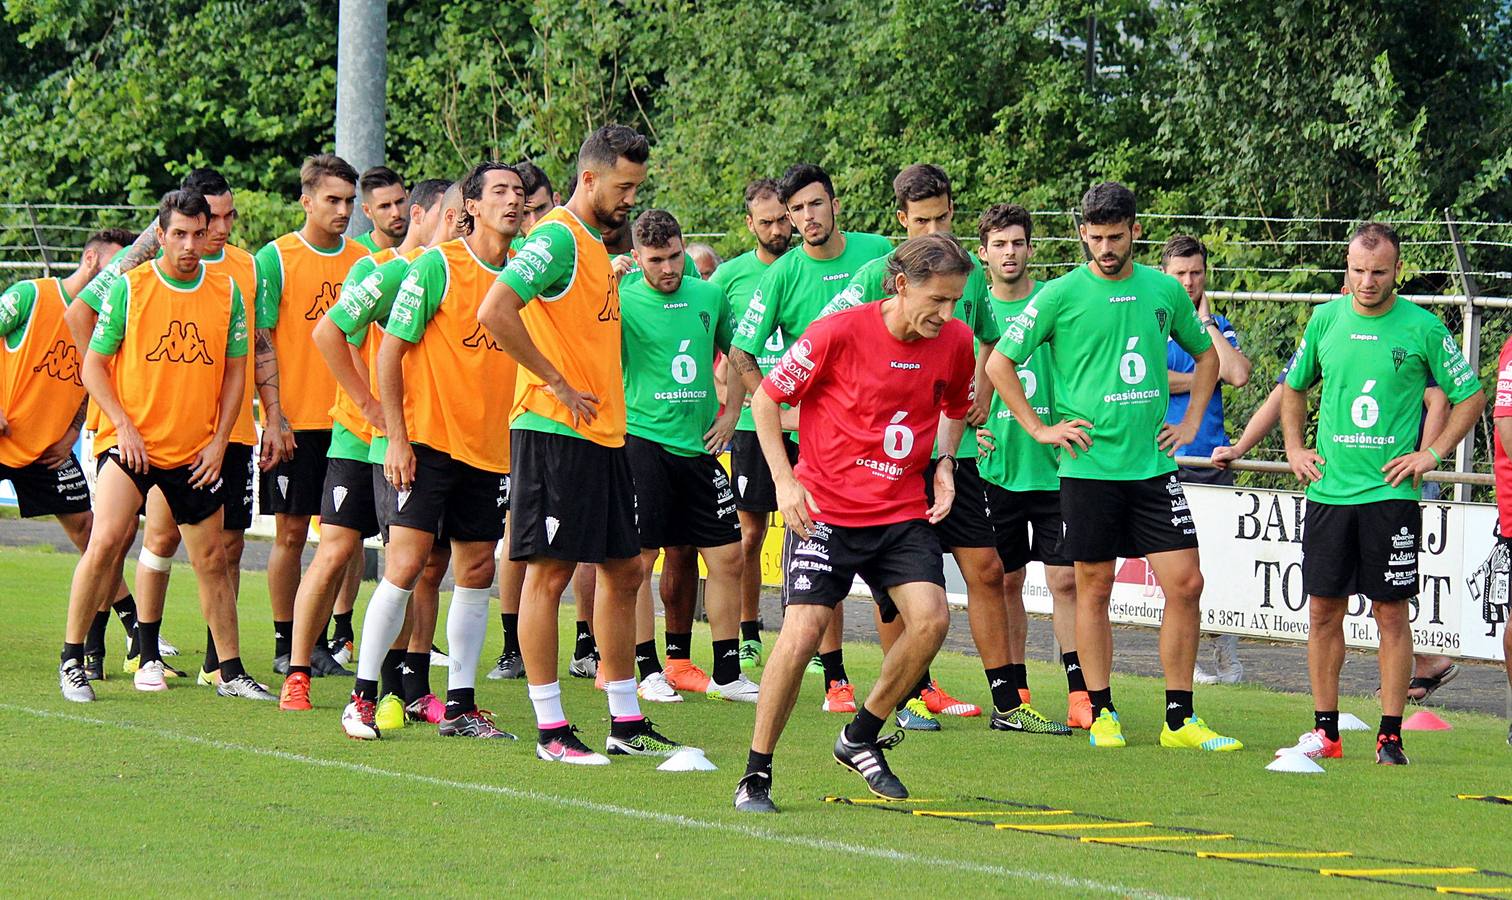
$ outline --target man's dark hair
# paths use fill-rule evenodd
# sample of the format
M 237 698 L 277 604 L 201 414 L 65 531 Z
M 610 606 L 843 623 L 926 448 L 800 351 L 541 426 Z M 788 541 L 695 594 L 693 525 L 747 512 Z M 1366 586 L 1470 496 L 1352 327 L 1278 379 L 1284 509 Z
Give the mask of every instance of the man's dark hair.
M 945 234 L 931 234 L 903 241 L 889 258 L 885 268 L 884 289 L 888 294 L 896 293 L 896 277 L 900 274 L 905 275 L 910 282 L 916 284 L 939 275 L 964 275 L 970 273 L 972 266 L 970 257 L 953 236 Z
M 657 248 L 668 247 L 673 240 L 682 238 L 680 224 L 672 214 L 662 209 L 649 209 L 638 216 L 633 225 L 632 237 L 636 247 Z
M 354 186 L 358 183 L 358 174 L 354 167 L 340 157 L 333 154 L 319 154 L 306 158 L 300 169 L 300 180 L 303 193 L 312 195 L 324 177 L 334 177 Z
M 1374 250 L 1382 240 L 1390 242 L 1396 251 L 1398 258 L 1400 258 L 1401 241 L 1397 232 L 1388 224 L 1375 221 L 1367 221 L 1358 226 L 1350 237 L 1349 243 L 1352 244 L 1358 241 L 1366 250 Z
M 991 233 L 1017 225 L 1023 227 L 1026 240 L 1032 240 L 1032 219 L 1027 209 L 1018 204 L 998 203 L 988 208 L 979 216 L 978 233 L 981 243 L 985 246 Z
M 898 209 L 906 210 L 908 203 L 921 201 L 943 195 L 948 201 L 952 199 L 952 190 L 949 178 L 942 169 L 931 164 L 915 164 L 905 168 L 894 178 L 893 187 Z
M 201 218 L 208 222 L 211 212 L 208 202 L 203 194 L 194 190 L 179 189 L 166 193 L 159 204 L 157 220 L 159 227 L 166 229 L 171 221 L 172 214 L 176 212 L 185 216 Z
M 634 164 L 644 164 L 649 157 L 650 148 L 646 138 L 634 129 L 624 125 L 612 124 L 601 127 L 590 135 L 581 145 L 578 157 L 578 172 L 591 171 L 600 172 L 612 168 L 621 157 Z
M 453 182 L 443 179 L 425 179 L 416 184 L 409 194 L 409 203 L 413 206 L 418 206 L 427 211 L 434 207 L 440 200 Z
M 1208 253 L 1203 243 L 1196 237 L 1189 235 L 1176 235 L 1167 240 L 1162 249 L 1161 258 L 1161 264 L 1163 268 L 1171 259 L 1200 255 L 1206 268 L 1208 257 Z
M 531 161 L 524 160 L 514 164 L 514 168 L 520 175 L 523 182 L 525 194 L 528 197 L 538 192 L 543 188 L 549 193 L 555 193 L 552 184 L 546 172 Z
M 1134 193 L 1120 182 L 1105 182 L 1094 186 L 1085 193 L 1081 201 L 1083 221 L 1087 224 L 1096 225 L 1110 225 L 1133 221 L 1136 216 L 1136 202 Z
M 106 228 L 95 232 L 88 237 L 82 250 L 86 251 L 105 245 L 114 245 L 122 247 L 129 247 L 134 243 L 138 234 L 122 228 Z
M 781 200 L 779 185 L 773 178 L 759 178 L 750 182 L 746 187 L 744 194 L 744 201 L 748 211 L 755 201 L 769 197 Z
M 217 170 L 210 168 L 199 168 L 190 172 L 182 181 L 180 188 L 195 190 L 207 197 L 223 195 L 231 192 L 231 188 L 228 182 Z
M 811 184 L 818 183 L 823 187 L 828 197 L 833 200 L 835 196 L 833 185 L 830 177 L 825 170 L 818 166 L 806 163 L 798 163 L 790 167 L 783 175 L 778 183 L 778 196 L 785 208 L 794 195 Z
M 481 200 L 486 174 L 495 171 L 508 171 L 519 176 L 514 167 L 495 161 L 486 161 L 473 167 L 462 180 L 461 195 L 464 202 L 458 218 L 458 224 L 464 234 L 471 234 L 475 224 L 473 216 L 466 209 L 465 200 Z
M 399 175 L 391 169 L 385 166 L 379 165 L 370 168 L 363 172 L 359 181 L 360 190 L 364 198 L 368 197 L 372 192 L 380 188 L 398 185 L 402 186 L 403 182 Z

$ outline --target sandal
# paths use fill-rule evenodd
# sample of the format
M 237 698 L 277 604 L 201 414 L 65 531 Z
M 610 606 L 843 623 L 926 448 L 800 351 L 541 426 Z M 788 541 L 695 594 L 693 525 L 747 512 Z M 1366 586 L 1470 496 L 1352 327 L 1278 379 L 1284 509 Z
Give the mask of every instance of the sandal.
M 1451 664 L 1435 676 L 1412 678 L 1409 684 L 1408 695 L 1408 701 L 1417 704 L 1424 704 L 1437 690 L 1451 681 L 1460 673 L 1460 667 L 1456 664 Z

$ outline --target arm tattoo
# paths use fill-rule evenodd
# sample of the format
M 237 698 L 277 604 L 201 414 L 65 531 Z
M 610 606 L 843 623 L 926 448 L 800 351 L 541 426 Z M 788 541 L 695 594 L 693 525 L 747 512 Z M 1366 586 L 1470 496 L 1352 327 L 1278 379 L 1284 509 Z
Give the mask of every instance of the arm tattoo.
M 86 398 L 80 405 L 70 425 L 71 430 L 80 430 L 85 422 L 88 405 L 88 398 Z
M 761 374 L 759 365 L 753 355 L 742 349 L 732 347 L 727 355 L 731 364 L 742 376 L 749 374 L 754 374 L 759 378 Z
M 150 224 L 138 237 L 121 260 L 119 271 L 124 273 L 155 256 L 159 248 L 159 244 L 156 234 L 156 228 Z

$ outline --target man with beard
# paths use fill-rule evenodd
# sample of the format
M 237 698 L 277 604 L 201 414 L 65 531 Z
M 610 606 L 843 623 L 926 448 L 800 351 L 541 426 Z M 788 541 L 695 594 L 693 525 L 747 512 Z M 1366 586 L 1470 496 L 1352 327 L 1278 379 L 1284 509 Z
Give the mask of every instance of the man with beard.
M 363 214 L 372 222 L 374 228 L 354 239 L 371 253 L 396 247 L 403 242 L 410 222 L 408 195 L 401 178 L 390 168 L 379 165 L 362 172 L 359 182 Z

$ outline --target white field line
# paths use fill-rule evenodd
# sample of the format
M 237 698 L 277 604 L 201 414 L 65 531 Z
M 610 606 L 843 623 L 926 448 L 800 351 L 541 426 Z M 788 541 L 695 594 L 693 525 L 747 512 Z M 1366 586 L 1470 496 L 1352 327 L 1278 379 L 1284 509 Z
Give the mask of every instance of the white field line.
M 926 866 L 939 871 L 964 870 L 1001 878 L 1029 881 L 1061 888 L 1116 895 L 1164 900 L 1166 895 L 1104 882 L 1027 869 L 1018 869 L 971 861 L 951 859 L 829 839 L 780 834 L 765 829 L 552 794 L 526 789 L 454 780 L 218 740 L 158 728 L 10 704 L 0 703 L 0 710 L 39 718 L 112 728 L 229 752 L 260 756 L 310 766 L 341 770 L 365 776 L 387 778 L 438 788 L 488 794 L 541 805 L 575 809 L 674 826 L 707 830 L 825 853 L 842 853 L 889 862 Z

